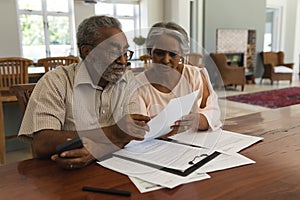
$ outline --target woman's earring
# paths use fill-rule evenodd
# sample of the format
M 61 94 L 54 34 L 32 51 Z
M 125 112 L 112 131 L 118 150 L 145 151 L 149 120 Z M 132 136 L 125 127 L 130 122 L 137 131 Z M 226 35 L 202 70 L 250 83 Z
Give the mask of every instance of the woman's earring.
M 184 58 L 182 57 L 180 57 L 179 64 L 184 64 Z

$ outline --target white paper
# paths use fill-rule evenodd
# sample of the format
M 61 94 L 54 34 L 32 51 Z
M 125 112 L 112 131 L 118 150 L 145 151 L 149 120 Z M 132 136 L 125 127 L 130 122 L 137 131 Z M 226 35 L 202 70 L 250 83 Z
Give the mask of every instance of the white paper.
M 118 172 L 132 177 L 136 177 L 138 178 L 154 184 L 160 185 L 167 188 L 173 188 L 182 184 L 190 181 L 194 181 L 196 179 L 195 176 L 197 176 L 197 180 L 201 180 L 209 178 L 210 176 L 206 174 L 198 173 L 194 172 L 196 175 L 191 174 L 185 177 L 177 175 L 150 167 L 149 166 L 130 161 L 116 157 L 113 157 L 97 163 L 105 167 L 111 169 Z
M 239 151 L 262 139 L 263 138 L 239 134 L 227 131 L 224 131 L 220 137 L 216 147 L 222 153 L 189 175 L 184 177 L 157 169 L 150 166 L 131 161 L 118 157 L 114 157 L 98 163 L 103 166 L 116 171 L 127 175 L 131 177 L 134 183 L 140 192 L 147 192 L 159 189 L 162 187 L 173 188 L 179 185 L 186 183 L 205 179 L 210 177 L 206 173 L 235 167 L 255 163 L 254 161 L 233 151 Z M 196 147 L 192 147 L 188 145 L 180 144 L 155 139 L 132 147 L 127 147 L 117 152 L 116 154 L 123 156 L 132 158 L 157 164 L 175 167 L 177 169 L 184 169 L 188 166 L 187 161 L 197 154 L 210 151 L 211 150 Z M 178 137 L 184 141 L 190 142 L 194 144 L 203 144 L 203 140 L 205 140 L 207 135 L 203 134 L 184 133 L 187 135 Z M 191 148 L 193 153 L 195 149 L 199 151 L 195 154 L 189 155 Z M 211 132 L 208 132 L 213 138 L 217 137 Z M 200 159 L 197 158 L 193 163 L 197 163 Z M 220 149 L 228 150 L 230 152 L 224 152 Z M 216 135 L 221 134 L 215 132 Z
M 170 142 L 166 141 L 155 139 L 149 141 L 122 149 L 112 154 L 128 158 L 130 158 L 135 160 L 153 164 L 158 166 L 171 168 L 177 170 L 183 171 L 192 166 L 189 162 L 193 160 L 197 155 L 197 157 L 204 153 L 208 154 L 207 150 L 196 147 L 194 147 L 187 145 Z M 204 156 L 199 159 L 198 158 L 197 162 L 205 158 Z
M 148 125 L 150 129 L 150 131 L 146 133 L 145 138 L 156 138 L 161 136 L 171 131 L 170 126 L 174 124 L 174 122 L 180 119 L 183 115 L 188 115 L 194 103 L 197 96 L 198 96 L 199 90 L 197 90 L 187 95 L 172 99 L 170 101 L 166 107 L 154 118 L 148 122 Z
M 175 121 L 179 120 L 182 116 L 189 114 L 192 107 L 199 92 L 199 90 L 197 90 L 187 95 L 172 99 L 170 101 L 166 107 L 155 117 L 152 119 L 147 123 L 150 129 L 150 131 L 145 133 L 144 140 L 142 141 L 138 141 L 134 140 L 130 142 L 127 146 L 131 146 L 142 142 L 148 140 L 160 137 L 170 132 L 171 128 L 169 127 L 173 125 Z
M 253 136 L 242 134 L 236 133 L 229 131 L 223 130 L 219 129 L 221 130 L 212 131 L 200 132 L 187 132 L 175 135 L 171 137 L 170 138 L 183 143 L 196 145 L 199 146 L 207 148 L 212 148 L 209 150 L 222 151 L 228 153 L 233 153 L 238 152 L 245 148 L 246 148 L 259 141 L 264 139 L 261 137 Z
M 161 185 L 154 184 L 138 178 L 129 176 L 129 178 L 134 184 L 140 192 L 141 193 L 149 192 L 152 191 L 164 188 L 165 187 L 159 186 Z
M 217 171 L 231 168 L 244 165 L 251 164 L 255 163 L 256 162 L 240 154 L 236 153 L 229 154 L 223 153 L 222 153 L 213 159 L 209 162 L 199 168 L 196 172 L 201 173 L 205 173 Z
M 154 184 L 138 178 L 129 176 L 130 179 L 138 189 L 141 193 L 149 192 L 152 191 L 164 188 L 165 187 L 159 186 L 161 185 Z M 184 184 L 197 181 L 203 180 L 211 177 L 208 174 L 204 173 L 194 172 L 187 178 L 181 183 Z

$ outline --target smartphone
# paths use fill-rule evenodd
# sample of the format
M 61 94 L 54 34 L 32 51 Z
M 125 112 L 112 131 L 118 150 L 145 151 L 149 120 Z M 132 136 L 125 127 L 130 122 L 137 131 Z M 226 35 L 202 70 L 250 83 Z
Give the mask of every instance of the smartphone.
M 83 147 L 83 145 L 82 141 L 80 137 L 77 137 L 73 139 L 66 142 L 62 144 L 57 146 L 56 149 L 57 154 L 60 155 L 62 152 L 74 149 L 81 148 Z

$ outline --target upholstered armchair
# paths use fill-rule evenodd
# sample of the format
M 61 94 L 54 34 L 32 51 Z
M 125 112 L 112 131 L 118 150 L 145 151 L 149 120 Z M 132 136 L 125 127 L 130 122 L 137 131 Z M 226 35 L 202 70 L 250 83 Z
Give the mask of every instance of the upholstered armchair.
M 261 56 L 264 68 L 264 72 L 261 78 L 260 84 L 264 78 L 267 78 L 271 80 L 271 84 L 273 84 L 273 81 L 285 80 L 289 80 L 291 84 L 292 80 L 293 70 L 294 63 L 284 63 L 284 52 L 280 51 L 278 52 L 261 52 L 260 55 Z
M 227 63 L 227 58 L 225 54 L 221 53 L 211 53 L 210 55 L 213 60 L 215 63 L 220 73 L 223 83 L 224 87 L 232 85 L 235 87 L 238 85 L 241 85 L 241 91 L 245 90 L 244 89 L 244 86 L 246 82 L 245 71 L 245 67 L 235 66 L 228 66 Z

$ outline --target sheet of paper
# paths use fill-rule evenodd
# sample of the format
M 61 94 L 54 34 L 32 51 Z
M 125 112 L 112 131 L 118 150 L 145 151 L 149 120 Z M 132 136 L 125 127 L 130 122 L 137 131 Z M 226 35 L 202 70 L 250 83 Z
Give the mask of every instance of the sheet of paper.
M 165 187 L 159 186 L 161 185 L 154 184 L 138 178 L 129 176 L 129 178 L 134 184 L 140 192 L 141 193 L 149 192 L 152 191 L 164 188 Z
M 174 124 L 174 122 L 180 119 L 183 115 L 187 115 L 190 111 L 194 103 L 197 96 L 198 96 L 199 90 L 197 90 L 187 95 L 172 99 L 170 101 L 163 111 L 162 111 L 154 118 L 148 122 L 148 125 L 150 129 L 150 131 L 146 133 L 145 138 L 156 138 L 161 136 L 171 131 L 170 126 Z
M 259 137 L 242 134 L 236 133 L 230 131 L 222 130 L 221 129 L 216 131 L 196 132 L 187 132 L 175 135 L 171 137 L 173 139 L 180 142 L 188 144 L 191 144 L 207 148 L 214 148 L 210 150 L 223 151 L 227 153 L 233 153 L 238 152 L 245 148 L 246 148 L 263 139 L 262 137 Z
M 192 176 L 190 176 L 186 183 L 191 182 L 197 181 L 197 179 L 203 180 L 202 177 L 203 177 L 203 173 L 214 172 L 214 171 L 223 170 L 227 169 L 244 165 L 251 164 L 252 164 L 256 162 L 242 155 L 237 153 L 233 154 L 229 154 L 223 153 L 217 157 L 194 172 Z M 151 183 L 135 177 L 129 177 L 130 179 L 135 185 L 139 190 L 142 193 L 148 192 L 160 189 L 164 188 L 163 187 L 159 185 Z
M 224 170 L 227 169 L 244 165 L 251 164 L 255 163 L 256 162 L 242 155 L 237 153 L 227 154 L 223 152 L 223 153 L 218 156 L 198 169 L 196 172 L 201 173 L 205 173 L 212 172 L 220 170 Z
M 187 145 L 170 142 L 165 141 L 156 139 L 154 139 L 143 143 L 128 147 L 126 147 L 112 154 L 116 155 L 148 163 L 163 167 L 166 167 L 178 170 L 183 171 L 192 166 L 189 162 L 193 160 L 196 157 L 200 157 L 199 161 L 205 157 L 200 155 L 209 153 L 204 149 Z
M 147 123 L 150 129 L 150 131 L 145 133 L 144 140 L 148 140 L 159 137 L 168 133 L 171 131 L 170 126 L 174 124 L 174 122 L 178 120 L 183 116 L 189 114 L 192 107 L 199 92 L 199 90 L 197 90 L 187 95 L 172 99 L 170 101 L 166 107 L 155 117 L 152 119 Z M 144 141 L 136 141 L 135 141 L 135 140 L 130 142 L 127 146 L 131 146 Z
M 138 178 L 157 185 L 168 188 L 173 188 L 182 184 L 185 183 L 189 182 L 195 175 L 191 174 L 185 177 L 180 176 L 150 167 L 149 166 L 130 161 L 116 157 L 113 157 L 97 163 L 105 167 L 111 169 L 118 172 L 129 176 Z M 197 173 L 198 178 L 197 179 L 197 180 L 201 180 L 209 178 L 210 176 L 206 174 Z
M 165 187 L 159 186 L 161 185 L 154 184 L 138 178 L 129 176 L 130 179 L 138 189 L 141 193 L 149 192 L 152 191 L 164 188 Z M 197 181 L 203 180 L 211 177 L 208 174 L 204 173 L 194 172 L 196 173 L 192 173 L 191 176 L 190 176 L 184 180 L 185 181 L 181 183 L 184 184 Z
M 185 177 L 180 176 L 154 168 L 150 166 L 118 157 L 113 156 L 113 157 L 98 163 L 104 167 L 128 175 L 140 192 L 147 192 L 162 188 L 162 187 L 173 188 L 182 184 L 199 180 L 202 180 L 210 177 L 206 173 L 235 167 L 255 163 L 255 161 L 237 153 L 239 151 L 263 139 L 264 138 L 235 133 L 233 132 L 220 130 L 213 132 L 184 133 L 171 137 L 178 141 L 199 146 L 214 146 L 214 149 L 220 151 L 221 154 L 198 169 L 189 175 Z M 188 145 L 180 144 L 155 139 L 132 146 L 130 146 L 115 153 L 120 156 L 130 157 L 135 159 L 149 162 L 149 160 L 157 164 L 179 169 L 185 169 L 188 165 L 188 160 L 194 156 L 204 152 L 211 152 L 210 149 L 196 147 L 192 147 Z M 218 142 L 214 145 L 208 144 L 217 138 Z M 194 162 L 199 162 L 198 157 Z

